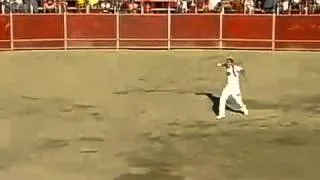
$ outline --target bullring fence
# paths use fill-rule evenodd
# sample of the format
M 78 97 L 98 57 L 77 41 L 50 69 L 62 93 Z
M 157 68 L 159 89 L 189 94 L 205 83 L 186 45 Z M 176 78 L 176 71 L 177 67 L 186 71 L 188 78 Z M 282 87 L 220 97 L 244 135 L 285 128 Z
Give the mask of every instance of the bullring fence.
M 0 15 L 0 50 L 23 50 L 46 49 L 83 49 L 87 48 L 98 49 L 96 48 L 109 49 L 177 49 L 190 48 L 203 49 L 207 48 L 218 49 L 281 50 L 311 50 L 315 51 L 320 50 L 320 15 L 282 15 L 268 14 L 262 15 L 226 14 L 150 14 L 143 15 L 121 14 L 73 14 L 69 13 L 59 14 L 10 14 L 4 15 Z

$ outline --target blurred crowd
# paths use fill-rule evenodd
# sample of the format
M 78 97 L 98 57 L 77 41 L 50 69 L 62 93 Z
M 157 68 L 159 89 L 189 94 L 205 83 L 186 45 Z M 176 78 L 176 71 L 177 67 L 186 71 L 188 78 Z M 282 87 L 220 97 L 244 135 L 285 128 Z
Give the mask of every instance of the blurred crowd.
M 1 13 L 58 13 L 67 12 L 90 13 L 112 13 L 116 12 L 127 13 L 168 13 L 169 11 L 172 13 L 218 13 L 222 12 L 227 13 L 242 13 L 251 14 L 268 13 L 291 14 L 316 14 L 320 13 L 320 0 L 0 0 Z

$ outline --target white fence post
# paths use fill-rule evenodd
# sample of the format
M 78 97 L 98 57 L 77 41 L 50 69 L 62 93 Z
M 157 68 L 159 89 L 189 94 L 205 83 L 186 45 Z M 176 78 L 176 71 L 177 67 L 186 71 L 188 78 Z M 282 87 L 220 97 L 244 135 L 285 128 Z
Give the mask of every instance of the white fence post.
M 145 4 L 144 0 L 141 0 L 140 3 L 141 10 L 141 14 L 144 14 L 144 8 Z
M 120 17 L 119 12 L 117 9 L 116 16 L 116 49 L 119 50 L 120 46 L 120 18 L 119 15 Z
M 31 14 L 33 14 L 34 8 L 31 2 L 30 3 L 30 10 Z
M 168 21 L 167 28 L 168 28 L 167 30 L 168 32 L 167 31 L 168 35 L 167 33 L 168 38 L 167 36 L 168 40 L 167 45 L 169 47 L 167 47 L 169 51 L 171 48 L 171 8 L 170 3 L 169 1 L 168 12 L 168 16 L 167 23 Z
M 13 14 L 11 10 L 10 12 L 10 50 L 13 51 L 14 49 L 14 38 L 13 35 L 14 37 L 13 28 L 14 28 L 13 25 Z
M 90 12 L 90 5 L 88 3 L 86 6 L 86 14 L 89 14 Z
M 224 8 L 222 8 L 222 12 L 220 12 L 219 19 L 219 27 L 220 25 L 219 30 L 219 49 L 222 49 L 223 47 L 222 39 L 223 37 L 223 18 Z
M 1 6 L 2 14 L 5 14 L 5 5 L 3 3 Z
M 64 16 L 63 14 L 64 18 L 63 17 L 64 21 L 63 19 L 64 24 L 64 50 L 67 50 L 68 49 L 67 36 L 67 13 L 68 12 L 64 11 Z
M 58 13 L 61 14 L 62 12 L 62 8 L 61 4 L 59 4 L 58 9 Z
M 275 34 L 276 26 L 275 28 L 276 24 L 276 15 L 277 14 L 273 13 L 272 20 L 272 51 L 276 50 L 275 49 Z

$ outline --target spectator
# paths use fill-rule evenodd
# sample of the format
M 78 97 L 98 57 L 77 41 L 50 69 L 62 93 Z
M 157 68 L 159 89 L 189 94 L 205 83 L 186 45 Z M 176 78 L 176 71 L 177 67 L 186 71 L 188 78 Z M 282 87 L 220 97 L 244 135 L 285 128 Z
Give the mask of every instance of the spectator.
M 191 12 L 194 13 L 197 11 L 196 5 L 197 7 L 195 0 L 191 0 L 190 9 Z
M 2 7 L 1 8 L 2 13 L 9 13 L 10 11 L 9 5 L 10 7 L 10 5 L 8 1 L 6 0 L 0 0 L 0 3 Z
M 99 5 L 99 0 L 88 0 L 88 2 L 90 6 L 90 8 L 95 9 L 97 9 Z
M 221 0 L 209 0 L 208 3 L 208 10 L 211 11 L 215 11 L 213 10 L 217 9 L 217 7 L 221 4 Z
M 225 13 L 230 13 L 234 12 L 233 7 L 232 9 L 231 1 L 229 0 L 225 0 L 223 1 L 222 2 L 222 8 L 223 8 Z
M 56 3 L 59 9 L 59 13 L 63 12 L 67 12 L 66 11 L 68 7 L 68 4 L 66 0 L 57 0 Z
M 138 9 L 138 4 L 133 1 L 135 0 L 131 0 L 128 5 L 128 9 L 129 13 L 135 13 L 133 14 L 137 13 Z
M 187 13 L 188 9 L 187 4 L 188 4 L 187 0 L 177 0 L 177 9 L 176 9 L 178 13 Z
M 181 0 L 182 13 L 188 13 L 188 1 L 186 0 Z
M 254 10 L 255 5 L 253 0 L 244 0 L 244 13 L 246 14 L 247 13 L 251 14 L 255 11 Z
M 280 9 L 281 13 L 288 13 L 289 9 L 289 0 L 282 0 L 282 3 L 279 5 L 283 6 L 280 8 L 281 10 Z
M 320 0 L 314 0 L 313 5 L 313 13 L 319 13 L 320 7 Z
M 292 0 L 291 5 L 291 9 L 290 7 L 291 12 L 296 13 L 301 13 L 301 9 L 302 11 L 301 6 L 301 0 Z
M 24 9 L 25 13 L 31 12 L 34 13 L 38 13 L 38 6 L 39 8 L 38 3 L 38 1 L 34 0 L 24 0 Z
M 47 12 L 50 13 L 56 13 L 57 11 L 57 5 L 55 0 L 46 0 L 44 3 L 44 12 L 47 13 Z
M 145 9 L 144 12 L 147 13 L 151 13 L 152 12 L 151 9 L 152 8 L 150 3 L 146 3 L 145 5 Z
M 262 2 L 259 0 L 256 5 L 255 8 L 254 12 L 257 13 L 263 13 L 264 11 L 262 8 Z
M 182 1 L 181 0 L 177 0 L 176 3 L 176 8 L 177 6 L 176 11 L 178 13 L 182 13 Z
M 125 5 L 124 0 L 111 0 L 111 3 L 114 10 L 121 11 L 123 9 L 127 8 L 126 3 Z
M 77 6 L 78 10 L 82 11 L 80 10 L 83 8 L 85 8 L 88 3 L 88 1 L 86 0 L 77 0 Z
M 23 9 L 24 5 L 22 0 L 11 0 L 10 3 L 10 7 L 12 12 L 15 13 L 19 13 L 23 12 Z
M 264 5 L 264 7 L 265 11 L 269 13 L 274 12 L 274 11 L 276 7 L 277 0 L 265 0 Z
M 108 13 L 112 12 L 112 6 L 110 1 L 106 0 L 105 0 L 101 2 L 101 7 L 104 13 Z
M 207 0 L 203 0 L 201 1 L 203 12 L 205 13 L 209 12 L 209 1 Z
M 305 0 L 303 5 L 304 7 L 304 12 L 305 14 L 312 13 L 311 10 L 312 12 L 312 0 Z

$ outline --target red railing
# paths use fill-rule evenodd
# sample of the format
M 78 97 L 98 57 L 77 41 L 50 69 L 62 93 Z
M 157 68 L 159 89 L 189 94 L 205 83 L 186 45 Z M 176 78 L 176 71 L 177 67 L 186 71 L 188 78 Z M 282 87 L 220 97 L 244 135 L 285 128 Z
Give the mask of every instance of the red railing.
M 84 14 L 12 14 L 8 15 L 0 15 L 0 50 L 7 50 L 36 49 L 70 49 L 93 48 L 130 49 L 130 48 L 151 49 L 165 49 L 190 48 L 243 49 L 284 50 L 320 50 L 320 16 L 302 15 L 282 15 L 278 16 L 274 15 L 213 14 L 176 14 L 126 15 Z

